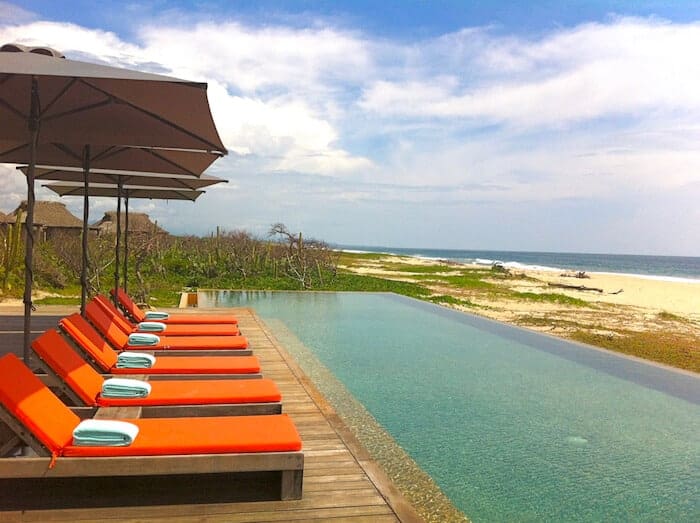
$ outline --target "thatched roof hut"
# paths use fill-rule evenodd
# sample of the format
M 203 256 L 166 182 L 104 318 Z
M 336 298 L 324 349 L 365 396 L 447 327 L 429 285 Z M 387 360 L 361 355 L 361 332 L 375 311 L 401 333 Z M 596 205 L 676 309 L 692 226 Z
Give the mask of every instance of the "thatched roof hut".
M 156 223 L 152 221 L 147 213 L 134 213 L 130 212 L 128 217 L 129 223 L 129 233 L 144 234 L 161 234 L 166 235 L 169 233 L 163 229 Z M 101 233 L 105 233 L 116 234 L 116 227 L 117 215 L 116 211 L 110 211 L 105 213 L 102 219 L 94 224 L 94 227 L 97 227 Z M 125 227 L 125 214 L 121 212 L 121 225 L 123 231 Z
M 34 209 L 34 224 L 39 227 L 56 228 L 82 229 L 82 221 L 68 210 L 64 203 L 51 201 L 36 201 Z M 27 204 L 24 200 L 11 215 L 15 220 L 17 216 L 21 214 L 21 221 L 23 224 L 26 219 Z
M 66 232 L 73 234 L 80 234 L 82 230 L 82 221 L 68 210 L 64 203 L 51 201 L 44 201 L 36 200 L 34 210 L 34 229 L 40 232 L 39 238 L 45 239 L 54 233 L 59 231 Z M 26 215 L 27 205 L 26 201 L 22 201 L 18 207 L 9 215 L 4 218 L 0 216 L 0 223 L 10 224 L 15 223 L 19 215 L 20 223 L 24 223 L 26 219 Z

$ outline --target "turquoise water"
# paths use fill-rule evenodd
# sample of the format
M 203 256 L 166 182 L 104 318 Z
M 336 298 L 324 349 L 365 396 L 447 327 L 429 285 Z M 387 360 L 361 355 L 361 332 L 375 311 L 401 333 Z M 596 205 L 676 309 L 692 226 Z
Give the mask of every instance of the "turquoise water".
M 455 505 L 475 521 L 700 521 L 700 380 L 697 376 L 673 371 L 390 294 L 223 292 L 201 297 L 200 305 L 253 306 L 262 318 L 281 320 L 318 357 L 427 473 L 431 475 Z

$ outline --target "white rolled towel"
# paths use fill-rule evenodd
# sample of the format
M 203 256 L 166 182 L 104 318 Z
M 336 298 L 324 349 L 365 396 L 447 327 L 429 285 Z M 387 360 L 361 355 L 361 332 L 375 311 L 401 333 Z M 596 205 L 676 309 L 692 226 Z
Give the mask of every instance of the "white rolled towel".
M 143 398 L 148 396 L 151 391 L 151 384 L 147 382 L 139 380 L 123 378 L 110 378 L 103 382 L 101 390 L 101 396 L 107 398 Z
M 145 332 L 164 332 L 167 327 L 164 323 L 153 321 L 145 321 L 138 324 L 138 330 Z
M 156 362 L 156 357 L 147 353 L 125 351 L 118 354 L 116 366 L 118 368 L 137 369 L 152 368 Z
M 139 430 L 138 426 L 131 423 L 115 420 L 103 420 L 89 419 L 81 422 L 73 431 L 73 444 L 77 446 L 128 446 L 133 442 L 138 434 Z

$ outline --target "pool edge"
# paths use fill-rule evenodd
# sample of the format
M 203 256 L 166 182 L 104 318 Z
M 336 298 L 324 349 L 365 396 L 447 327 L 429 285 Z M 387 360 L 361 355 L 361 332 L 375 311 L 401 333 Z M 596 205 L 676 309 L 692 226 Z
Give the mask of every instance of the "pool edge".
M 413 506 L 404 496 L 386 474 L 378 463 L 372 459 L 368 451 L 362 445 L 322 393 L 318 390 L 313 382 L 306 374 L 287 350 L 277 339 L 272 331 L 252 307 L 246 307 L 256 322 L 306 391 L 353 456 L 375 486 L 377 490 L 394 512 L 399 520 L 406 523 L 416 523 L 424 521 Z

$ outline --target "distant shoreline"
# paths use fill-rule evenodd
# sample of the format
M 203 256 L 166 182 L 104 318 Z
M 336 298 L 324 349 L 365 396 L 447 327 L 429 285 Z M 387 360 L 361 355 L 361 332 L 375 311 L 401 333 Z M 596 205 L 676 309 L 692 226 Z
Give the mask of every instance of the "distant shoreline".
M 604 275 L 625 276 L 651 280 L 700 284 L 700 257 L 629 255 L 616 255 L 581 253 L 554 253 L 534 252 L 427 249 L 351 246 L 336 246 L 337 251 L 360 254 L 383 254 L 397 256 L 404 256 L 436 262 L 452 262 L 467 266 L 488 267 L 497 262 L 509 269 L 519 271 L 556 272 L 582 271 Z M 534 263 L 539 259 L 546 261 L 558 261 L 561 263 Z M 615 263 L 625 264 L 625 267 L 614 267 Z M 517 258 L 531 262 L 520 261 L 512 258 Z M 654 271 L 655 264 L 660 270 Z M 600 266 L 591 267 L 595 264 Z

